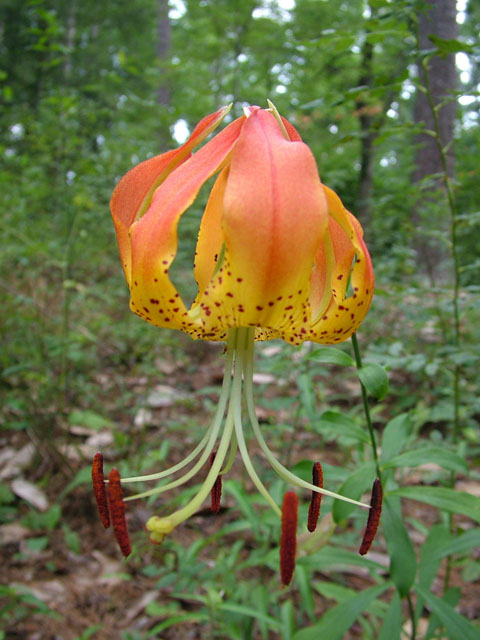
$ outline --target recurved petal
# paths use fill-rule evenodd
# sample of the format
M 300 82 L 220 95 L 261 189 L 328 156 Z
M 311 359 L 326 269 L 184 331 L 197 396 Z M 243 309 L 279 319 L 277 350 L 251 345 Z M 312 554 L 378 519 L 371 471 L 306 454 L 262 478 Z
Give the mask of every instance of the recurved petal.
M 313 333 L 311 340 L 326 344 L 342 342 L 352 335 L 357 330 L 367 313 L 373 296 L 374 276 L 370 256 L 363 239 L 363 232 L 360 224 L 350 212 L 346 211 L 337 195 L 330 189 L 325 186 L 330 216 L 329 229 L 324 242 L 319 248 L 315 257 L 315 265 L 312 275 L 312 288 L 316 284 L 322 295 L 312 296 L 315 300 L 312 322 Z M 351 293 L 347 293 L 349 281 Z
M 223 261 L 191 313 L 201 315 L 207 336 L 217 336 L 219 327 L 246 326 L 262 327 L 257 338 L 264 339 L 271 332 L 297 344 L 305 339 L 310 320 L 308 295 L 310 274 L 315 252 L 327 227 L 327 210 L 326 201 L 313 156 L 307 146 L 301 142 L 286 140 L 274 116 L 267 111 L 251 109 L 232 155 L 229 174 L 223 202 L 223 224 L 225 249 Z
M 205 117 L 197 124 L 188 140 L 180 147 L 149 159 L 132 168 L 118 183 L 112 195 L 110 206 L 117 237 L 122 264 L 127 282 L 131 284 L 131 251 L 129 237 L 129 230 L 134 221 L 143 215 L 149 206 L 153 194 L 155 190 L 177 166 L 186 160 L 193 148 L 202 142 L 209 133 L 215 129 L 231 108 L 225 107 Z
M 210 193 L 206 208 L 202 217 L 196 248 L 194 268 L 194 273 L 198 286 L 198 296 L 202 296 L 212 277 L 219 261 L 222 257 L 222 248 L 224 243 L 222 226 L 223 206 L 223 202 L 229 171 L 228 165 L 218 176 Z
M 201 186 L 223 165 L 235 144 L 244 120 L 243 116 L 232 123 L 176 169 L 155 191 L 150 205 L 144 216 L 133 224 L 130 231 L 132 258 L 131 307 L 133 311 L 149 322 L 157 326 L 180 329 L 197 338 L 201 332 L 201 321 L 197 318 L 188 317 L 186 308 L 168 275 L 170 266 L 177 252 L 177 225 L 181 216 L 194 200 Z

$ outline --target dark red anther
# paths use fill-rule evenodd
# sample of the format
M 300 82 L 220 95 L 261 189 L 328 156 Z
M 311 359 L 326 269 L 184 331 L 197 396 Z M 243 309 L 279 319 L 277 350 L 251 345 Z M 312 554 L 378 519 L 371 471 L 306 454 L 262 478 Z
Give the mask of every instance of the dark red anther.
M 131 548 L 128 530 L 125 515 L 125 504 L 123 500 L 123 493 L 121 485 L 119 470 L 115 469 L 110 470 L 108 488 L 108 497 L 111 517 L 114 533 L 122 553 L 126 558 L 131 552 Z
M 382 508 L 382 503 L 383 493 L 381 484 L 379 479 L 377 477 L 373 484 L 371 497 L 370 508 L 366 527 L 359 551 L 359 555 L 365 555 L 369 550 L 374 540 L 379 524 Z
M 308 531 L 313 532 L 316 528 L 319 516 L 322 497 L 322 494 L 314 491 L 313 490 L 308 514 L 308 523 L 307 525 Z M 321 463 L 317 462 L 313 464 L 312 473 L 312 484 L 320 488 L 323 488 L 323 472 Z
M 108 506 L 107 496 L 104 479 L 103 462 L 103 455 L 100 453 L 96 453 L 93 459 L 92 470 L 91 474 L 94 493 L 100 518 L 104 527 L 109 529 L 110 525 L 110 518 Z
M 282 584 L 286 586 L 291 582 L 295 568 L 296 558 L 296 538 L 298 515 L 298 499 L 295 491 L 289 491 L 284 494 L 282 509 L 282 521 L 280 551 L 280 568 Z
M 216 514 L 220 511 L 221 504 L 222 484 L 222 478 L 220 474 L 219 474 L 216 479 L 214 484 L 211 490 L 211 508 L 212 512 Z M 210 456 L 210 467 L 212 466 L 217 452 L 213 451 Z

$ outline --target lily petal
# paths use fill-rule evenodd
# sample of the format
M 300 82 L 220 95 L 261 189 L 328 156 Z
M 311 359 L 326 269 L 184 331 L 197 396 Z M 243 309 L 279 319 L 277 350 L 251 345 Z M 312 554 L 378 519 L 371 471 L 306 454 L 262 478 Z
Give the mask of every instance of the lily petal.
M 233 151 L 223 205 L 223 229 L 225 245 L 224 259 L 203 295 L 197 302 L 199 306 L 208 304 L 210 314 L 201 313 L 206 335 L 216 340 L 220 327 L 249 326 L 259 327 L 258 338 L 287 336 L 291 343 L 303 342 L 310 320 L 308 295 L 310 274 L 316 250 L 327 228 L 327 203 L 313 156 L 307 146 L 301 142 L 286 140 L 274 116 L 267 111 L 252 108 Z
M 149 322 L 157 326 L 180 329 L 188 333 L 193 337 L 201 337 L 201 320 L 187 317 L 187 310 L 176 289 L 168 276 L 169 268 L 177 252 L 177 227 L 180 217 L 192 203 L 201 187 L 225 162 L 237 140 L 244 120 L 243 116 L 229 125 L 175 170 L 168 177 L 155 191 L 150 206 L 144 216 L 132 225 L 130 232 L 132 260 L 131 309 Z
M 230 110 L 229 105 L 205 117 L 197 124 L 188 140 L 180 147 L 149 159 L 132 168 L 118 183 L 112 195 L 110 206 L 117 237 L 123 270 L 128 284 L 131 285 L 131 251 L 129 237 L 129 230 L 134 221 L 143 215 L 148 207 L 155 189 L 161 184 L 172 171 L 189 157 L 192 149 L 203 141 L 220 123 Z
M 314 307 L 314 316 L 312 320 L 312 334 L 310 339 L 316 342 L 327 344 L 342 342 L 354 333 L 363 320 L 369 308 L 373 296 L 374 284 L 373 269 L 369 253 L 363 240 L 363 231 L 360 224 L 351 213 L 345 210 L 339 197 L 330 188 L 324 187 L 328 202 L 330 220 L 325 242 L 319 248 L 315 257 L 315 265 L 312 275 L 312 286 L 315 282 L 321 291 L 331 291 L 330 301 L 325 305 L 329 296 L 323 295 Z M 350 279 L 352 294 L 347 297 L 347 287 Z M 332 248 L 334 257 L 332 262 Z

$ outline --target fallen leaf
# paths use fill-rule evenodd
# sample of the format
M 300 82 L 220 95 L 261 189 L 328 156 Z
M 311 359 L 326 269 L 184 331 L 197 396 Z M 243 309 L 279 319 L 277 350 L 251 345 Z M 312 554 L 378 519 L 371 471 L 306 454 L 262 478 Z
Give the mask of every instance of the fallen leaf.
M 21 478 L 17 478 L 11 482 L 11 491 L 18 496 L 28 502 L 40 511 L 47 511 L 49 504 L 46 494 L 34 484 Z

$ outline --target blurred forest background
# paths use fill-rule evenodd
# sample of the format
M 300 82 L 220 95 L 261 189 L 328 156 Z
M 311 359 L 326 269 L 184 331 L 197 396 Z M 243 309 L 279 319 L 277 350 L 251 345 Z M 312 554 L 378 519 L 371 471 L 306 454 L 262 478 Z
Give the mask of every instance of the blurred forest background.
M 0 102 L 1 283 L 0 544 L 2 579 L 0 590 L 0 638 L 142 640 L 149 638 L 327 639 L 480 638 L 479 364 L 480 82 L 480 3 L 470 0 L 434 0 L 432 5 L 414 0 L 0 0 Z M 166 467 L 200 439 L 218 397 L 223 365 L 221 348 L 147 325 L 131 313 L 108 208 L 109 196 L 120 177 L 137 162 L 180 144 L 203 116 L 233 101 L 232 118 L 240 115 L 243 103 L 266 106 L 267 97 L 295 125 L 316 156 L 320 175 L 362 222 L 376 272 L 376 298 L 359 334 L 362 356 L 374 379 L 362 375 L 380 448 L 382 476 L 391 503 L 373 552 L 364 558 L 355 555 L 365 516 L 324 500 L 320 530 L 309 539 L 301 530 L 296 577 L 287 591 L 278 578 L 278 525 L 253 489 L 244 485 L 240 462 L 229 473 L 221 515 L 197 514 L 160 547 L 151 547 L 142 527 L 158 504 L 130 502 L 128 514 L 135 552 L 123 563 L 113 539 L 98 523 L 89 483 L 91 456 L 98 450 L 124 474 Z M 326 487 L 359 497 L 370 488 L 374 471 L 357 367 L 352 366 L 350 342 L 338 349 L 292 348 L 275 341 L 261 345 L 257 357 L 257 405 L 269 442 L 283 461 L 308 478 L 313 458 L 325 462 Z M 209 190 L 182 220 L 175 277 L 188 296 L 195 292 L 191 271 L 197 226 Z M 279 500 L 284 488 L 255 451 L 256 466 Z M 380 372 L 387 370 L 391 389 Z

